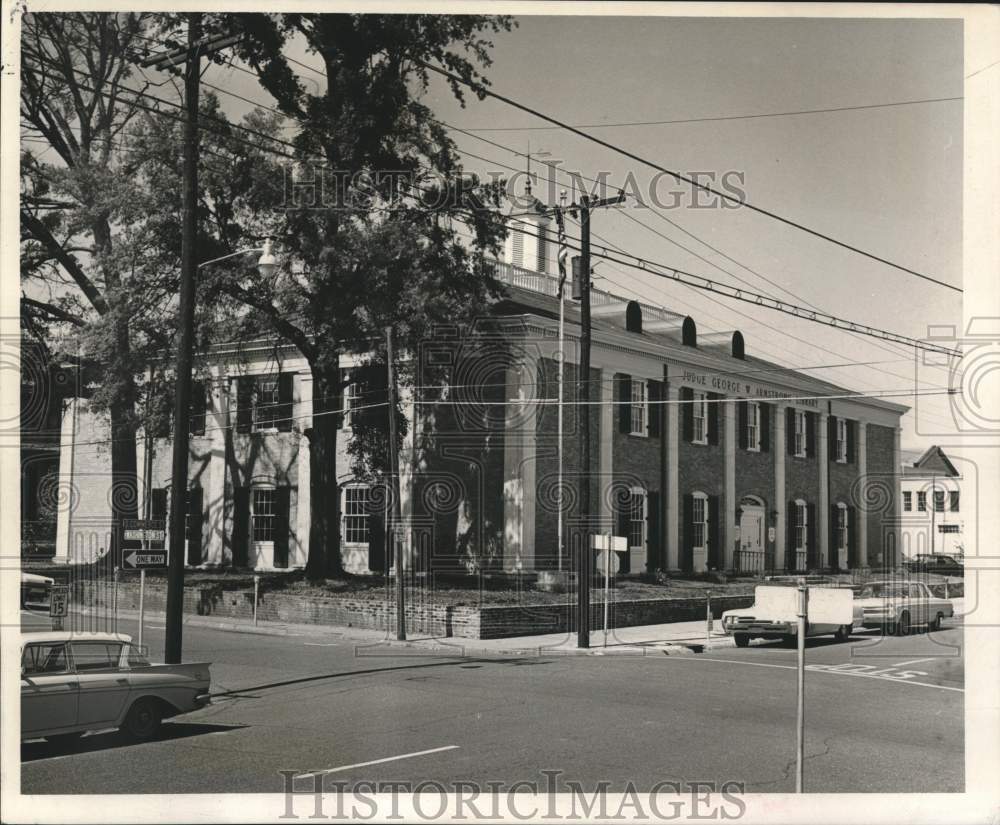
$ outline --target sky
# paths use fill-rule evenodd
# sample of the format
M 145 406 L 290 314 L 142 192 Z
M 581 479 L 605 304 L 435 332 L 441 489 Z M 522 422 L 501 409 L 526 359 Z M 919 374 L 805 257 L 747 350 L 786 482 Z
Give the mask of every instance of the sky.
M 744 19 L 746 18 L 519 16 L 514 30 L 496 35 L 488 75 L 496 91 L 573 125 L 714 118 L 700 122 L 590 128 L 595 135 L 663 166 L 689 175 L 705 172 L 740 184 L 749 202 L 949 284 L 962 286 L 963 34 L 961 20 Z M 745 209 L 696 208 L 691 188 L 662 180 L 660 209 L 649 201 L 594 213 L 594 242 L 618 246 L 635 255 L 913 338 L 924 338 L 929 325 L 962 326 L 961 295 Z M 808 370 L 815 376 L 858 391 L 933 391 L 947 386 L 947 374 L 902 346 L 861 337 L 699 291 L 604 262 L 597 267 L 598 287 L 693 316 L 700 331 L 740 329 L 749 354 L 794 367 L 852 364 Z M 499 144 L 500 148 L 453 131 L 459 149 L 490 160 L 465 157 L 468 170 L 506 174 L 526 166 L 525 153 L 547 153 L 541 160 L 622 186 L 630 177 L 646 192 L 654 170 L 557 128 L 495 100 L 478 101 L 470 94 L 463 109 L 443 81 L 434 80 L 424 99 L 439 119 Z M 903 418 L 902 447 L 919 450 L 954 428 L 946 396 L 889 399 L 915 408 Z M 209 67 L 204 80 L 267 106 L 274 103 L 252 77 L 231 67 Z M 748 115 L 875 105 L 879 108 L 757 118 Z M 234 118 L 252 107 L 224 94 L 222 107 Z M 295 44 L 288 53 L 312 67 L 320 61 Z M 559 177 L 557 188 L 535 187 L 535 194 L 547 201 L 569 182 Z M 322 83 L 317 74 L 301 69 L 306 83 Z

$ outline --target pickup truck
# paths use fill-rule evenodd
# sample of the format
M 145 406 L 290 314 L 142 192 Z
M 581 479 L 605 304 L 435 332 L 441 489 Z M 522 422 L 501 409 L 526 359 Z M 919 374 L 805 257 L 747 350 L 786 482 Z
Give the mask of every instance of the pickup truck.
M 722 614 L 722 627 L 726 634 L 733 636 L 736 647 L 747 647 L 753 638 L 793 640 L 797 636 L 799 600 L 799 593 L 797 587 L 762 585 L 755 588 L 754 603 L 751 607 L 728 610 Z M 808 619 L 806 629 L 806 637 L 831 634 L 841 641 L 848 639 L 855 624 L 862 624 L 862 607 L 854 605 L 854 595 L 851 589 L 830 587 L 808 587 Z

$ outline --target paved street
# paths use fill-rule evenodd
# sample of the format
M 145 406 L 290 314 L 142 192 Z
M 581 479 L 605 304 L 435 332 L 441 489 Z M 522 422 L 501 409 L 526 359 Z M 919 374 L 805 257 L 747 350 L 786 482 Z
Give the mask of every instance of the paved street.
M 132 745 L 115 733 L 89 734 L 70 752 L 39 741 L 22 746 L 23 793 L 281 792 L 281 770 L 331 771 L 329 779 L 347 781 L 544 781 L 542 770 L 561 770 L 562 778 L 592 788 L 603 779 L 619 790 L 629 781 L 646 790 L 661 780 L 743 782 L 747 791 L 793 791 L 795 744 L 795 650 L 775 642 L 698 654 L 449 658 L 400 649 L 372 651 L 333 636 L 267 636 L 185 627 L 185 659 L 213 661 L 213 706 L 164 724 L 159 741 Z M 806 790 L 850 792 L 959 791 L 963 789 L 963 666 L 960 628 L 954 620 L 942 632 L 884 639 L 865 633 L 839 644 L 825 638 L 808 641 Z M 163 632 L 154 620 L 145 637 L 156 659 L 162 650 Z M 135 634 L 134 622 L 122 622 L 121 631 Z

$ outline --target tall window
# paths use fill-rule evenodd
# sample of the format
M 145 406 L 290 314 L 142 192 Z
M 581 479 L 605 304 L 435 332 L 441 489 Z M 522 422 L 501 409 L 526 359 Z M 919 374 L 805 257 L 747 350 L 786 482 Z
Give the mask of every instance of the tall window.
M 647 384 L 644 380 L 633 378 L 631 382 L 631 434 L 643 436 L 647 435 Z
M 352 428 L 352 413 L 360 404 L 360 385 L 357 383 L 350 383 L 344 388 L 343 395 L 343 428 Z
M 628 540 L 630 548 L 635 547 L 640 548 L 645 546 L 646 510 L 646 491 L 641 488 L 632 488 L 631 493 Z
M 795 530 L 794 543 L 796 550 L 802 551 L 807 549 L 808 539 L 808 523 L 807 525 L 808 516 L 807 505 L 802 501 L 796 501 L 795 506 Z
M 934 511 L 940 513 L 945 511 L 945 491 L 941 490 L 934 490 Z
M 252 530 L 254 542 L 273 542 L 275 534 L 276 494 L 275 489 L 254 489 L 252 505 Z
M 345 488 L 343 506 L 343 533 L 345 542 L 351 544 L 367 544 L 369 540 L 369 519 L 370 515 L 369 504 L 369 487 L 365 485 L 353 485 Z
M 908 512 L 912 511 L 912 492 L 907 491 L 903 493 L 903 507 L 904 511 Z
M 846 463 L 847 459 L 848 421 L 843 418 L 837 418 L 836 423 L 836 461 L 842 463 Z
M 256 382 L 253 406 L 253 427 L 255 431 L 274 429 L 279 416 L 280 404 L 279 382 L 277 376 L 260 377 Z
M 794 454 L 798 457 L 805 457 L 807 453 L 806 441 L 807 435 L 806 412 L 795 409 L 794 414 Z
M 927 495 L 925 491 L 918 491 L 917 496 L 917 510 L 920 512 L 926 512 L 927 508 Z
M 707 546 L 708 530 L 708 508 L 707 495 L 700 493 L 693 493 L 692 519 L 693 523 L 692 527 L 693 543 L 694 547 L 701 550 Z
M 693 398 L 693 443 L 706 444 L 707 440 L 708 417 L 707 402 L 707 394 L 694 391 Z
M 949 492 L 950 497 L 949 508 L 950 512 L 959 512 L 960 508 L 960 491 L 954 490 Z
M 747 446 L 749 450 L 756 451 L 760 451 L 760 403 L 752 402 L 747 405 Z
M 837 545 L 838 550 L 845 550 L 848 546 L 848 511 L 846 505 L 842 503 L 837 503 L 837 521 L 836 525 Z

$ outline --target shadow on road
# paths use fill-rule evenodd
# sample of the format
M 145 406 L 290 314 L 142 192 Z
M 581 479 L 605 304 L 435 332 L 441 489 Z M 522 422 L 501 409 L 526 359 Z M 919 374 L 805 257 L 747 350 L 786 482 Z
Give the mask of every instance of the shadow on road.
M 81 754 L 118 748 L 139 746 L 147 742 L 139 742 L 116 730 L 89 734 L 74 742 L 61 744 L 42 741 L 32 741 L 21 744 L 21 763 L 71 754 Z M 238 730 L 248 726 L 240 724 L 224 725 L 204 723 L 164 722 L 157 736 L 148 742 L 162 742 L 181 739 L 213 733 L 219 733 Z

